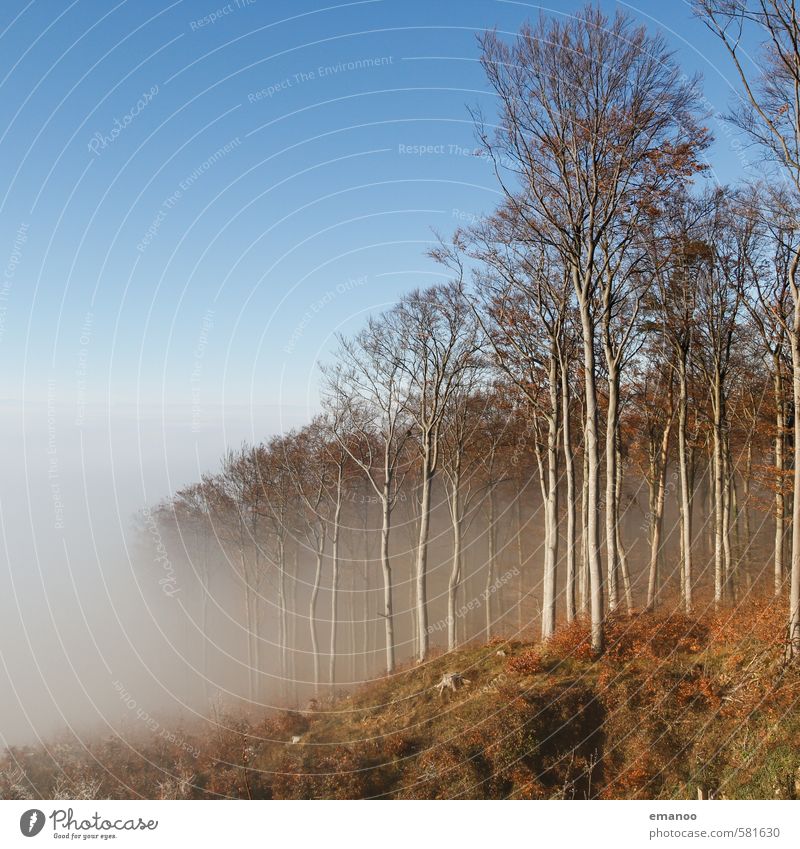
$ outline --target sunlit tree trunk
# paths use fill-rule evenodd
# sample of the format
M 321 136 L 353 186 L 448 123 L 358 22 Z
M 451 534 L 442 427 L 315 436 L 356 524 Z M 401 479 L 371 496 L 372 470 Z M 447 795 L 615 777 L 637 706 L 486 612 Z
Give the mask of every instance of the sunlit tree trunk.
M 340 569 L 339 554 L 339 542 L 341 521 L 342 499 L 342 471 L 340 467 L 337 482 L 337 491 L 332 528 L 332 572 L 331 595 L 331 622 L 329 668 L 329 683 L 332 690 L 336 687 L 336 671 L 337 643 L 339 573 Z
M 297 592 L 298 562 L 299 556 L 296 544 L 292 549 L 292 572 L 288 573 L 289 581 L 289 587 L 284 592 L 288 614 L 288 640 L 289 646 L 288 655 L 289 677 L 292 701 L 296 704 L 298 700 L 298 681 L 297 658 L 298 636 L 298 607 Z M 284 569 L 284 575 L 288 571 Z
M 604 619 L 604 594 L 599 530 L 600 492 L 600 468 L 598 442 L 598 412 L 596 390 L 595 338 L 594 323 L 591 317 L 589 300 L 578 285 L 581 321 L 583 337 L 585 397 L 585 449 L 587 456 L 587 512 L 586 541 L 588 556 L 590 584 L 591 640 L 593 652 L 602 653 L 605 646 Z
M 750 508 L 752 486 L 753 466 L 753 456 L 752 433 L 748 437 L 745 471 L 743 478 L 743 497 L 742 510 L 744 529 L 744 550 L 749 557 L 752 544 L 751 513 Z
M 797 460 L 798 452 L 797 432 L 800 421 L 800 295 L 794 292 L 794 303 L 793 331 L 790 335 L 792 360 L 793 397 L 795 427 L 793 432 L 794 460 L 794 483 L 792 517 L 792 539 L 791 572 L 787 650 L 787 656 L 792 659 L 800 656 L 800 464 Z
M 581 537 L 580 580 L 579 584 L 580 598 L 580 610 L 583 615 L 589 615 L 589 562 L 587 538 L 588 530 L 588 453 L 584 450 L 583 455 L 581 489 Z
M 615 499 L 617 506 L 618 518 L 615 524 L 616 543 L 620 566 L 619 571 L 621 575 L 627 614 L 632 615 L 634 611 L 632 588 L 627 553 L 623 543 L 621 521 L 619 514 L 622 512 L 620 508 L 621 503 L 624 473 L 624 467 L 620 445 L 620 436 L 618 436 L 615 447 L 615 464 L 616 472 Z
M 608 406 L 605 443 L 606 471 L 605 504 L 605 518 L 608 588 L 608 603 L 610 612 L 615 612 L 619 603 L 619 554 L 617 549 L 619 512 L 617 498 L 617 471 L 616 467 L 617 455 L 616 448 L 618 424 L 619 382 L 619 375 L 612 361 L 608 376 Z M 609 357 L 607 354 L 607 367 Z
M 724 492 L 724 471 L 722 421 L 722 391 L 719 376 L 715 374 L 715 379 L 711 386 L 713 418 L 712 424 L 713 434 L 713 468 L 714 514 L 714 602 L 717 607 L 722 604 L 725 585 L 724 530 L 725 497 Z
M 312 649 L 314 692 L 318 696 L 320 692 L 320 655 L 317 631 L 317 621 L 316 610 L 321 581 L 323 561 L 324 541 L 322 541 L 317 548 L 315 573 L 309 603 L 309 623 Z
M 785 463 L 784 456 L 785 434 L 785 404 L 782 367 L 778 354 L 773 355 L 774 381 L 774 393 L 776 412 L 776 429 L 774 443 L 774 456 L 776 472 L 775 479 L 775 531 L 773 561 L 774 565 L 774 592 L 777 597 L 783 592 L 784 572 L 784 557 L 785 511 L 784 479 Z
M 430 526 L 431 499 L 433 478 L 432 463 L 432 434 L 426 433 L 424 439 L 422 482 L 422 489 L 420 501 L 419 534 L 417 549 L 415 577 L 417 632 L 417 659 L 420 663 L 428 659 L 429 645 L 427 598 L 427 566 Z
M 735 516 L 736 505 L 733 484 L 732 466 L 727 434 L 723 434 L 723 530 L 723 561 L 725 585 L 725 594 L 729 602 L 736 602 L 737 584 L 736 568 L 731 547 L 731 532 L 732 516 Z
M 562 432 L 565 466 L 566 488 L 566 522 L 566 620 L 571 623 L 576 615 L 576 543 L 575 468 L 571 432 L 569 374 L 568 365 L 562 356 L 560 364 L 562 416 Z
M 661 540 L 666 493 L 666 484 L 669 453 L 669 444 L 672 426 L 672 417 L 670 417 L 663 430 L 659 449 L 655 496 L 654 503 L 651 508 L 651 524 L 650 557 L 648 583 L 647 609 L 651 611 L 655 609 L 658 592 L 658 565 L 660 556 Z
M 518 568 L 519 572 L 517 584 L 518 589 L 517 606 L 517 628 L 518 634 L 521 634 L 524 626 L 523 617 L 523 605 L 525 594 L 524 567 L 523 538 L 522 532 L 523 526 L 522 521 L 521 498 L 519 491 L 514 499 L 515 512 L 517 553 Z
M 485 622 L 484 629 L 487 643 L 492 637 L 493 613 L 492 599 L 494 594 L 494 589 L 496 550 L 496 528 L 495 493 L 494 486 L 490 485 L 488 497 L 487 546 L 488 544 L 486 579 L 484 597 L 484 606 Z
M 387 674 L 392 674 L 395 668 L 395 645 L 392 588 L 392 572 L 389 553 L 390 532 L 391 524 L 391 506 L 388 489 L 385 485 L 382 500 L 381 556 L 381 560 L 383 576 L 384 623 L 385 645 L 385 668 Z
M 254 665 L 253 642 L 252 591 L 246 553 L 246 535 L 244 521 L 240 516 L 239 525 L 239 549 L 243 587 L 243 599 L 245 611 L 246 649 L 247 673 L 247 685 L 248 699 L 253 702 L 254 696 Z
M 457 646 L 457 627 L 456 610 L 458 590 L 461 582 L 462 552 L 462 527 L 460 495 L 460 470 L 457 460 L 452 475 L 450 498 L 450 510 L 453 538 L 452 563 L 448 586 L 448 651 L 453 651 Z
M 285 576 L 286 570 L 285 542 L 282 535 L 279 535 L 277 546 L 278 589 L 279 633 L 280 672 L 281 678 L 281 693 L 284 698 L 288 695 L 288 683 L 289 671 L 287 654 L 288 650 L 287 613 L 287 600 Z
M 687 448 L 688 384 L 687 365 L 686 360 L 689 353 L 684 351 L 679 359 L 678 382 L 679 380 L 678 434 L 680 489 L 680 518 L 682 549 L 682 576 L 683 580 L 682 595 L 685 614 L 690 615 L 693 609 L 693 574 L 691 532 L 691 501 L 689 475 L 689 460 Z
M 557 373 L 557 361 L 554 351 L 550 358 L 549 379 L 550 407 L 548 412 L 547 457 L 547 484 L 545 518 L 547 524 L 545 570 L 543 577 L 542 638 L 547 640 L 554 634 L 556 622 L 556 591 L 559 544 L 558 521 L 558 472 L 559 412 L 559 377 Z

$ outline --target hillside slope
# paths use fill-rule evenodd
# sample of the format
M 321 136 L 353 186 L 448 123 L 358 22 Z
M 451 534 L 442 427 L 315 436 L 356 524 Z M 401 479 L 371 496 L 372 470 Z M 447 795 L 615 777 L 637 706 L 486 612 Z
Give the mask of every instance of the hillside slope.
M 117 737 L 87 743 L 11 750 L 0 765 L 0 796 L 58 797 L 249 798 L 695 798 L 699 795 L 732 798 L 798 798 L 800 788 L 800 671 L 783 666 L 780 647 L 785 610 L 763 601 L 694 620 L 678 614 L 621 618 L 610 622 L 608 652 L 599 660 L 592 659 L 583 623 L 565 627 L 545 646 L 499 640 L 447 655 L 298 712 L 282 712 L 255 721 L 231 715 L 220 716 L 205 728 L 180 728 L 127 743 Z M 439 686 L 448 675 L 455 675 L 454 689 Z

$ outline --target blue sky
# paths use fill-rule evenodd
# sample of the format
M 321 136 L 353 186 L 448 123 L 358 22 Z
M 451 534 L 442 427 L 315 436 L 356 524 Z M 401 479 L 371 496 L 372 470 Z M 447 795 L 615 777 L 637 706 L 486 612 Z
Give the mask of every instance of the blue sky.
M 477 58 L 476 33 L 493 26 L 511 34 L 540 7 L 528 3 L 371 0 L 341 4 L 247 0 L 188 2 L 11 2 L 2 4 L 0 68 L 3 114 L 0 213 L 5 276 L 1 304 L 5 402 L 9 410 L 36 410 L 50 394 L 65 426 L 103 426 L 108 417 L 157 417 L 176 430 L 180 450 L 196 444 L 218 456 L 226 443 L 302 422 L 316 407 L 317 361 L 331 349 L 333 333 L 357 328 L 366 313 L 389 304 L 403 291 L 435 281 L 441 272 L 424 254 L 434 228 L 444 233 L 494 205 L 497 191 L 486 161 L 472 155 L 475 143 L 467 106 L 480 105 L 490 116 L 493 106 Z M 652 27 L 662 25 L 688 71 L 702 71 L 710 109 L 725 109 L 730 100 L 725 57 L 685 3 L 605 4 L 606 9 L 624 6 Z M 739 177 L 746 154 L 736 150 L 729 130 L 713 119 L 715 176 L 723 181 Z M 552 4 L 553 12 L 569 13 L 575 2 Z

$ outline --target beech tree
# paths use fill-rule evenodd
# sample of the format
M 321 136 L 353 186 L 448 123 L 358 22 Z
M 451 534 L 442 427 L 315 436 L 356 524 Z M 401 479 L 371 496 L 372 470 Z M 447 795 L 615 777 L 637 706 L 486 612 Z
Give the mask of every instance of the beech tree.
M 696 277 L 697 293 L 697 323 L 698 343 L 695 348 L 697 361 L 709 388 L 713 445 L 715 604 L 720 605 L 726 592 L 732 599 L 735 586 L 730 541 L 730 508 L 732 494 L 730 468 L 728 396 L 733 343 L 739 321 L 746 284 L 747 263 L 745 257 L 751 247 L 752 225 L 747 219 L 734 221 L 733 212 L 729 199 L 720 194 L 713 204 L 704 239 L 709 251 L 709 261 L 703 265 L 703 272 Z
M 564 411 L 562 395 L 565 388 L 561 370 L 567 367 L 566 353 L 569 349 L 570 283 L 557 259 L 545 249 L 532 250 L 527 243 L 525 230 L 519 231 L 519 219 L 513 208 L 502 210 L 476 237 L 481 239 L 483 245 L 476 245 L 472 255 L 486 263 L 487 271 L 477 281 L 484 327 L 497 366 L 528 402 L 534 431 L 533 447 L 538 469 L 545 516 L 542 616 L 542 637 L 549 638 L 555 630 L 557 569 L 559 553 L 559 475 L 560 443 Z M 569 557 L 574 560 L 574 523 L 572 533 L 568 533 Z M 571 575 L 567 585 L 575 585 Z
M 772 403 L 774 419 L 772 487 L 774 495 L 773 587 L 776 596 L 783 592 L 786 512 L 787 439 L 788 375 L 790 364 L 787 336 L 792 313 L 790 273 L 799 233 L 793 226 L 793 216 L 787 215 L 786 198 L 783 193 L 763 189 L 751 195 L 745 213 L 758 221 L 760 249 L 747 254 L 747 260 L 753 285 L 747 292 L 746 304 L 752 325 L 760 342 L 759 348 L 772 379 Z
M 646 213 L 666 191 L 699 170 L 697 157 L 709 140 L 697 120 L 699 97 L 696 81 L 683 76 L 662 38 L 636 26 L 630 16 L 618 13 L 612 20 L 595 8 L 587 7 L 566 19 L 541 17 L 536 26 L 526 25 L 510 45 L 493 32 L 482 38 L 482 62 L 491 87 L 499 98 L 499 128 L 492 134 L 478 114 L 478 131 L 486 153 L 491 158 L 507 202 L 514 207 L 533 238 L 557 251 L 575 291 L 582 334 L 585 406 L 584 443 L 587 454 L 587 549 L 591 576 L 592 646 L 599 653 L 604 647 L 604 593 L 601 563 L 599 515 L 601 510 L 597 350 L 599 329 L 610 324 L 614 304 L 625 282 L 616 276 Z M 614 477 L 607 481 L 607 491 L 613 491 Z
M 320 656 L 317 615 L 317 604 L 321 586 L 324 555 L 329 534 L 332 509 L 335 510 L 335 502 L 330 497 L 330 490 L 336 477 L 325 455 L 324 438 L 318 422 L 299 430 L 284 441 L 284 462 L 294 485 L 298 519 L 315 563 L 314 576 L 309 597 L 308 618 L 313 664 L 313 679 L 315 696 L 319 694 L 321 681 Z
M 323 402 L 330 416 L 333 435 L 363 473 L 381 503 L 381 559 L 384 605 L 386 673 L 393 673 L 396 661 L 395 653 L 393 583 L 390 547 L 392 516 L 406 473 L 404 462 L 411 432 L 408 405 L 409 383 L 403 361 L 405 342 L 401 334 L 393 333 L 392 323 L 384 316 L 369 319 L 367 326 L 352 339 L 341 337 L 335 361 L 323 369 Z
M 648 266 L 652 281 L 649 298 L 650 332 L 658 332 L 663 339 L 677 385 L 677 433 L 678 453 L 681 568 L 680 591 L 685 613 L 691 613 L 693 605 L 692 497 L 693 487 L 688 429 L 690 413 L 691 375 L 696 338 L 698 281 L 711 258 L 711 250 L 702 238 L 702 226 L 714 204 L 708 197 L 695 199 L 679 189 L 653 218 L 651 227 L 643 231 L 649 246 Z
M 675 380 L 673 367 L 669 360 L 669 346 L 658 332 L 658 324 L 648 326 L 656 339 L 646 354 L 643 372 L 640 376 L 633 400 L 637 413 L 631 426 L 640 434 L 634 442 L 634 448 L 640 460 L 640 468 L 648 486 L 648 501 L 649 559 L 646 604 L 646 610 L 651 611 L 656 607 L 660 581 L 659 566 L 663 555 L 661 549 L 671 436 L 675 417 Z
M 483 429 L 488 407 L 492 402 L 489 397 L 475 394 L 464 388 L 453 394 L 443 421 L 441 440 L 441 467 L 447 493 L 447 506 L 452 528 L 452 561 L 448 584 L 447 607 L 447 651 L 453 651 L 458 645 L 456 605 L 463 575 L 463 537 L 477 502 L 484 493 L 479 476 L 479 469 L 484 458 Z
M 797 36 L 800 25 L 800 17 L 794 0 L 697 0 L 695 6 L 699 16 L 718 37 L 726 49 L 738 76 L 744 96 L 742 102 L 730 118 L 766 151 L 790 182 L 796 199 L 800 189 L 800 101 L 796 95 L 800 85 L 800 43 Z M 786 653 L 789 659 L 800 656 L 800 463 L 795 462 L 792 516 L 791 579 Z M 786 326 L 792 361 L 793 418 L 800 421 L 800 284 L 797 273 L 800 262 L 800 245 L 795 245 L 786 273 L 792 301 L 791 317 Z M 754 64 L 745 56 L 744 40 L 751 37 L 763 48 L 760 63 Z M 793 214 L 787 222 L 792 230 L 797 230 L 797 217 Z
M 417 659 L 421 662 L 427 659 L 429 643 L 427 611 L 427 565 L 430 528 L 432 487 L 440 463 L 440 442 L 444 418 L 451 401 L 464 387 L 474 385 L 480 365 L 481 342 L 477 323 L 458 282 L 415 292 L 403 297 L 396 306 L 386 314 L 386 325 L 391 339 L 402 340 L 399 368 L 408 387 L 406 411 L 413 424 L 413 435 L 418 454 L 420 515 L 414 580 L 415 588 L 418 644 Z

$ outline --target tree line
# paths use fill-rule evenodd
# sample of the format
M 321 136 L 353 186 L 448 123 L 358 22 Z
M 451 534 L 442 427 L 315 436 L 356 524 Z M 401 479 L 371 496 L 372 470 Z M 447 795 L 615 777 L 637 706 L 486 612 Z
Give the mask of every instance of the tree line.
M 401 660 L 425 661 L 436 647 L 452 650 L 470 638 L 490 639 L 497 620 L 514 608 L 521 626 L 525 602 L 534 600 L 542 639 L 551 637 L 560 620 L 588 619 L 593 651 L 603 653 L 607 617 L 649 610 L 671 598 L 690 616 L 706 596 L 717 607 L 766 589 L 788 605 L 786 659 L 800 655 L 800 465 L 795 461 L 794 434 L 800 407 L 800 196 L 800 47 L 794 2 L 702 1 L 696 12 L 727 48 L 741 83 L 741 106 L 730 118 L 763 149 L 774 165 L 771 179 L 731 186 L 708 185 L 710 135 L 699 80 L 685 75 L 660 35 L 649 33 L 623 12 L 610 19 L 592 6 L 565 18 L 543 16 L 508 42 L 492 31 L 480 37 L 481 61 L 498 109 L 490 118 L 473 111 L 482 156 L 491 161 L 502 199 L 495 210 L 438 242 L 431 252 L 448 282 L 411 292 L 346 337 L 321 370 L 322 413 L 302 428 L 226 455 L 219 471 L 180 491 L 153 512 L 164 536 L 182 551 L 201 592 L 201 621 L 206 623 L 214 570 L 227 569 L 241 594 L 249 696 L 258 694 L 257 671 L 272 663 L 284 697 L 292 697 L 296 641 L 307 641 L 311 686 L 336 685 L 345 660 L 358 676 L 358 652 L 380 651 L 379 672 L 392 673 Z M 435 569 L 445 609 L 442 644 L 433 646 L 428 585 Z M 765 45 L 761 69 L 754 77 L 740 55 L 743 34 L 752 26 Z M 470 562 L 470 587 L 484 586 L 479 622 L 467 627 L 460 612 Z M 636 507 L 645 521 L 646 545 L 634 561 L 626 531 Z M 403 586 L 411 622 L 398 640 L 398 591 Z M 496 586 L 501 563 L 517 563 L 514 586 Z M 277 638 L 263 639 L 264 619 Z

